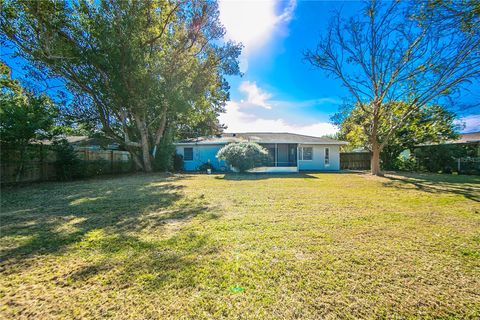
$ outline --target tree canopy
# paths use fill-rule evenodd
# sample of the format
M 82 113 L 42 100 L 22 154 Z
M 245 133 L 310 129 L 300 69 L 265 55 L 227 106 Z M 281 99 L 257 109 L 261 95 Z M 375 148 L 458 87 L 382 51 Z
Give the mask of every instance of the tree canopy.
M 58 107 L 45 95 L 36 95 L 22 87 L 18 81 L 11 78 L 11 69 L 2 61 L 0 61 L 0 139 L 3 144 L 14 146 L 21 149 L 35 140 L 49 139 L 58 134 L 59 132 L 55 122 L 59 112 Z
M 14 45 L 18 54 L 27 59 L 45 74 L 63 79 L 75 98 L 72 111 L 76 119 L 102 131 L 132 153 L 136 163 L 146 171 L 152 171 L 151 161 L 155 156 L 167 126 L 174 127 L 194 110 L 200 110 L 209 120 L 224 108 L 229 88 L 224 76 L 239 74 L 238 59 L 241 49 L 240 45 L 222 40 L 225 31 L 220 22 L 217 1 L 201 0 L 175 1 L 157 0 L 133 1 L 89 1 L 85 0 L 63 1 L 42 1 L 8 0 L 3 3 L 0 27 L 5 40 Z M 190 125 L 199 125 L 191 120 Z

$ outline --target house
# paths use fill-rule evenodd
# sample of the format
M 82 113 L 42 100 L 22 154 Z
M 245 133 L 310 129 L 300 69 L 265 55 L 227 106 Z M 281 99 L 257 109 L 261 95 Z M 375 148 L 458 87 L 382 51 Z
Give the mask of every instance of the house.
M 65 140 L 72 146 L 77 150 L 121 150 L 120 145 L 116 142 L 109 138 L 103 137 L 74 136 L 60 136 L 56 137 L 59 139 L 61 138 Z M 38 142 L 47 145 L 52 145 L 54 141 L 50 140 L 44 140 Z
M 286 172 L 309 171 L 336 171 L 340 170 L 340 146 L 348 143 L 328 138 L 308 136 L 304 135 L 289 133 L 279 133 L 253 132 L 251 133 L 225 133 L 221 135 L 210 137 L 203 137 L 180 141 L 175 144 L 177 154 L 182 155 L 184 162 L 184 170 L 189 171 L 197 171 L 202 164 L 211 163 L 215 171 L 229 171 L 229 168 L 225 162 L 216 158 L 216 155 L 221 148 L 229 143 L 248 142 L 254 142 L 259 144 L 268 150 L 270 162 L 264 167 L 252 169 L 255 172 Z
M 455 145 L 459 147 L 464 149 L 467 154 L 464 156 L 476 157 L 480 157 L 480 130 L 479 132 L 463 133 L 459 135 L 458 139 L 454 140 L 450 140 L 440 143 L 428 143 L 417 145 L 416 148 L 434 147 L 440 145 Z
M 473 156 L 480 157 L 480 132 L 473 132 L 471 133 L 466 133 L 460 134 L 459 139 L 445 142 L 445 144 L 454 144 L 464 146 L 465 148 L 469 148 L 471 151 L 469 156 Z
M 103 137 L 100 138 L 83 136 L 67 136 L 66 139 L 68 142 L 78 150 L 119 150 L 120 148 L 119 144 L 111 139 Z

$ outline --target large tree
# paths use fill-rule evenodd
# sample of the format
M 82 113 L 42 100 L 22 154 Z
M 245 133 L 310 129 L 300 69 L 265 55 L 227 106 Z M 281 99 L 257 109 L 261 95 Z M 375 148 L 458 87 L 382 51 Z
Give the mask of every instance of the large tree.
M 50 139 L 62 132 L 56 125 L 56 121 L 59 114 L 59 108 L 53 103 L 49 97 L 43 94 L 37 95 L 23 88 L 19 81 L 12 79 L 10 69 L 4 62 L 0 60 L 0 142 L 4 145 L 15 148 L 23 153 L 28 144 L 37 141 L 45 139 Z
M 370 120 L 360 128 L 368 138 L 368 146 L 372 152 L 371 173 L 380 176 L 380 154 L 397 130 L 423 108 L 455 96 L 463 84 L 480 76 L 480 32 L 478 15 L 473 17 L 470 10 L 477 7 L 473 1 L 460 2 L 438 1 L 416 2 L 414 6 L 398 1 L 387 2 L 371 0 L 367 3 L 363 11 L 356 16 L 344 19 L 339 12 L 334 16 L 325 35 L 321 37 L 315 49 L 306 51 L 305 57 L 312 65 L 325 71 L 329 75 L 339 80 L 348 90 L 352 98 L 351 104 L 357 106 L 362 117 Z M 395 106 L 394 101 L 402 101 L 406 103 L 401 112 Z
M 394 169 L 393 165 L 400 153 L 407 149 L 413 151 L 415 146 L 426 143 L 436 143 L 457 138 L 456 131 L 458 128 L 455 122 L 456 114 L 450 111 L 441 106 L 433 105 L 431 106 L 424 106 L 414 113 L 391 133 L 390 130 L 391 123 L 380 123 L 377 137 L 379 142 L 383 142 L 388 137 L 388 142 L 382 150 L 380 155 L 382 162 L 382 167 L 386 169 Z M 365 114 L 362 109 L 358 106 L 352 108 L 345 106 L 332 118 L 333 122 L 341 129 L 338 134 L 340 139 L 348 141 L 351 148 L 361 148 L 370 149 L 369 137 L 365 132 L 364 128 L 369 126 L 372 121 L 372 115 Z M 409 105 L 404 102 L 392 102 L 388 107 L 390 112 L 399 115 L 405 113 Z M 381 118 L 380 121 L 385 121 L 385 118 Z
M 49 97 L 44 94 L 37 95 L 23 87 L 18 80 L 12 79 L 10 68 L 4 62 L 0 60 L 0 143 L 2 148 L 5 148 L 3 156 L 7 155 L 15 157 L 18 151 L 18 158 L 14 158 L 17 166 L 17 180 L 18 182 L 24 170 L 24 164 L 26 160 L 30 155 L 28 147 L 32 142 L 38 142 L 46 139 L 51 140 L 63 132 L 62 127 L 57 126 L 59 112 L 59 108 Z
M 192 109 L 215 110 L 223 108 L 228 96 L 228 86 L 224 78 L 224 74 L 239 74 L 238 59 L 241 47 L 233 43 L 221 41 L 225 32 L 220 22 L 217 1 L 201 0 L 175 1 L 160 0 L 126 1 L 102 0 L 46 1 L 8 0 L 3 3 L 0 27 L 5 39 L 14 44 L 18 54 L 27 59 L 44 74 L 63 79 L 75 98 L 73 110 L 77 118 L 100 129 L 132 153 L 136 163 L 146 171 L 152 171 L 151 163 L 167 126 Z

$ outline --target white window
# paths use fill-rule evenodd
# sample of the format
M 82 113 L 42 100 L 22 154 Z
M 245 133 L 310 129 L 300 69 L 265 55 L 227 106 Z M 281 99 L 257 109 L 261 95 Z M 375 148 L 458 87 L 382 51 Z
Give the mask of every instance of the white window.
M 329 164 L 329 148 L 325 148 L 325 165 L 328 166 Z
M 191 148 L 184 148 L 184 161 L 192 161 L 193 159 L 193 148 L 189 147 Z
M 300 150 L 299 155 L 299 159 L 302 160 L 312 160 L 313 158 L 313 148 L 311 147 L 301 147 Z

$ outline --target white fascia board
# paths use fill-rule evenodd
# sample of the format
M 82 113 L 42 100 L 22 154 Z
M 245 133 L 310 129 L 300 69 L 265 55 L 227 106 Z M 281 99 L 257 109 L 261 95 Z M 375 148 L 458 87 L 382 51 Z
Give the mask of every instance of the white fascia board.
M 223 145 L 227 144 L 227 142 L 185 142 L 183 143 L 172 143 L 176 146 L 199 146 L 203 145 L 207 146 L 216 145 Z
M 290 144 L 307 145 L 347 145 L 348 143 L 343 141 L 339 141 L 337 142 L 289 142 Z M 287 143 L 285 142 L 276 142 L 279 143 Z

